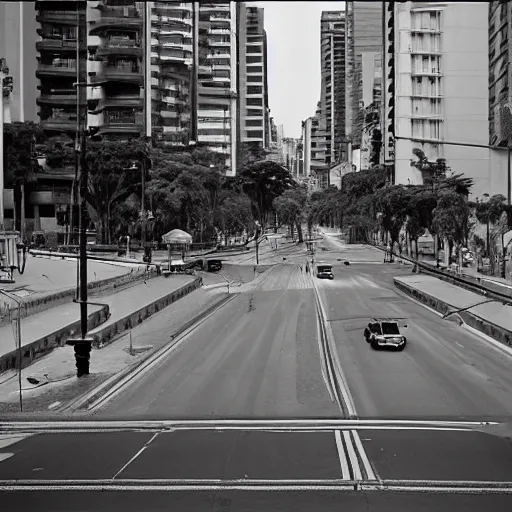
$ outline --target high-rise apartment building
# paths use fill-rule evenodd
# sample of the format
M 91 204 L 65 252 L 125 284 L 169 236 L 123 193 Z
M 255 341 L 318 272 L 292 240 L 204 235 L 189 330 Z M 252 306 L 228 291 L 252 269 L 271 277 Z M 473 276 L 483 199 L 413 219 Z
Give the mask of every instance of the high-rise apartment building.
M 36 101 L 37 91 L 37 81 L 34 71 L 37 66 L 36 52 L 37 28 L 35 5 L 35 1 L 7 1 L 0 3 L 0 57 L 5 59 L 9 70 L 9 74 L 13 79 L 13 91 L 9 97 L 4 99 L 5 114 L 6 112 L 5 122 L 31 121 L 38 121 Z
M 325 164 L 329 166 L 344 158 L 346 153 L 345 122 L 346 111 L 345 82 L 346 41 L 345 36 L 345 13 L 341 11 L 323 11 L 321 17 L 321 116 L 325 124 L 327 148 L 326 146 Z
M 363 169 L 367 168 L 371 165 L 369 160 L 371 149 L 369 142 L 375 129 L 381 130 L 378 126 L 381 96 L 382 64 L 382 2 L 348 1 L 346 5 L 347 47 L 346 73 L 347 79 L 347 108 L 346 125 L 347 135 L 350 135 L 353 149 L 361 148 L 361 160 L 364 164 Z
M 150 3 L 151 51 L 151 133 L 155 139 L 169 145 L 187 145 L 194 136 L 192 132 L 192 124 L 194 120 L 192 114 L 192 97 L 194 93 L 192 67 L 194 47 L 194 18 L 196 14 L 195 3 L 188 2 L 154 1 Z
M 77 92 L 74 85 L 77 81 L 77 38 L 78 16 L 86 15 L 88 32 L 88 59 L 87 66 L 89 86 L 87 91 L 88 107 L 88 125 L 100 135 L 128 137 L 137 136 L 143 132 L 143 106 L 142 89 L 144 81 L 143 50 L 143 15 L 144 3 L 127 0 L 113 0 L 81 1 L 63 0 L 58 2 L 36 1 L 37 19 L 40 25 L 38 33 L 42 39 L 36 44 L 39 62 L 36 71 L 40 93 L 37 100 L 42 127 L 50 134 L 67 133 L 71 135 L 76 131 Z
M 394 91 L 395 149 L 395 183 L 422 183 L 423 177 L 421 171 L 410 165 L 414 148 L 421 149 L 431 161 L 443 157 L 453 171 L 474 179 L 473 194 L 477 196 L 492 191 L 492 173 L 489 148 L 467 147 L 462 144 L 487 144 L 489 103 L 488 76 L 489 65 L 487 16 L 488 4 L 484 2 L 453 2 L 442 4 L 435 2 L 396 2 L 394 16 L 395 20 L 394 35 L 394 78 L 397 84 Z M 443 144 L 444 141 L 462 143 L 459 145 Z
M 238 10 L 239 14 L 238 30 L 239 50 L 238 55 L 239 77 L 239 139 L 242 144 L 256 145 L 268 150 L 271 140 L 268 95 L 267 64 L 267 40 L 264 28 L 264 9 L 251 6 L 241 3 Z
M 235 2 L 199 2 L 198 47 L 198 76 L 197 111 L 198 141 L 224 156 L 226 174 L 233 175 L 236 171 L 237 109 L 237 12 Z
M 489 6 L 489 123 L 489 145 L 505 146 L 512 141 L 512 115 L 510 106 L 512 102 L 512 69 L 509 64 L 512 57 L 512 39 L 511 35 L 512 25 L 512 2 L 490 1 Z

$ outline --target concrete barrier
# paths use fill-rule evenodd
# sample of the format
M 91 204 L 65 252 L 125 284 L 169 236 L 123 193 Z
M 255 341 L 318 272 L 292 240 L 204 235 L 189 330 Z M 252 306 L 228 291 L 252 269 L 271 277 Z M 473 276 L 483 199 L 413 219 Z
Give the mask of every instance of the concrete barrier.
M 75 286 L 56 292 L 50 292 L 42 296 L 31 298 L 29 297 L 21 299 L 21 317 L 24 318 L 32 315 L 71 301 L 75 298 L 76 292 L 76 287 Z M 92 282 L 88 284 L 89 295 L 93 296 L 107 291 L 116 290 L 124 286 L 155 277 L 159 274 L 156 269 L 150 269 L 149 271 L 143 270 Z M 5 311 L 0 311 L 0 326 L 9 324 L 12 320 L 12 314 L 13 310 L 17 310 L 17 305 L 11 307 L 7 307 Z
M 70 338 L 80 331 L 80 320 L 76 320 L 50 334 L 44 336 L 22 347 L 21 352 L 21 363 L 19 357 L 18 350 L 14 350 L 4 355 L 0 356 L 0 373 L 4 372 L 10 369 L 25 368 L 55 348 L 65 346 L 66 340 Z M 88 329 L 92 330 L 106 321 L 110 316 L 110 309 L 108 305 L 104 304 L 97 304 L 102 307 L 88 316 Z
M 485 319 L 475 314 L 468 311 L 460 311 L 455 314 L 462 319 L 462 321 L 471 327 L 489 336 L 507 346 L 512 347 L 512 332 Z M 394 283 L 397 288 L 403 292 L 444 315 L 455 308 L 438 298 L 432 296 L 409 285 L 398 279 L 394 279 Z
M 96 348 L 101 348 L 115 340 L 118 335 L 133 328 L 157 312 L 171 304 L 200 287 L 202 284 L 202 278 L 198 277 L 192 282 L 185 285 L 178 289 L 173 291 L 166 295 L 162 296 L 148 304 L 145 305 L 133 312 L 106 325 L 101 325 L 87 334 L 94 339 L 93 346 Z
M 508 285 L 485 277 L 478 277 L 466 274 L 460 275 L 454 275 L 454 273 L 439 269 L 434 266 L 424 262 L 415 260 L 405 255 L 399 256 L 394 253 L 394 257 L 397 261 L 401 259 L 411 264 L 416 265 L 419 269 L 449 283 L 479 294 L 484 295 L 484 291 L 488 294 L 494 294 L 499 299 L 512 299 L 512 282 Z M 369 244 L 384 252 L 386 249 L 373 244 Z

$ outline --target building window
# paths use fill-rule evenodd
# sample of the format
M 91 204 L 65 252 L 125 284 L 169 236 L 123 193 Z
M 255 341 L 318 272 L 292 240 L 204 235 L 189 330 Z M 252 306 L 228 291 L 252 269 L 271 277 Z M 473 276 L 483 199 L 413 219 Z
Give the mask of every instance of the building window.
M 251 130 L 247 130 L 246 133 L 246 137 L 248 138 L 252 138 L 263 139 L 263 131 L 260 130 L 256 131 Z
M 257 63 L 261 64 L 263 61 L 263 60 L 262 56 L 247 55 L 246 58 L 246 62 L 249 63 Z
M 260 75 L 248 75 L 247 78 L 247 82 L 250 82 L 263 83 L 263 77 Z
M 262 110 L 254 109 L 247 109 L 246 112 L 246 116 L 249 117 L 259 117 L 263 115 L 263 114 Z
M 198 129 L 199 135 L 223 135 L 227 136 L 229 133 L 229 128 L 224 129 L 222 128 L 203 128 L 199 126 Z
M 247 89 L 247 94 L 261 94 L 263 93 L 263 89 L 262 86 L 248 86 Z
M 246 127 L 262 127 L 263 119 L 258 119 L 254 120 L 246 120 L 245 123 Z
M 263 67 L 261 66 L 247 66 L 247 73 L 263 73 Z
M 249 106 L 263 106 L 263 98 L 247 98 L 246 103 Z

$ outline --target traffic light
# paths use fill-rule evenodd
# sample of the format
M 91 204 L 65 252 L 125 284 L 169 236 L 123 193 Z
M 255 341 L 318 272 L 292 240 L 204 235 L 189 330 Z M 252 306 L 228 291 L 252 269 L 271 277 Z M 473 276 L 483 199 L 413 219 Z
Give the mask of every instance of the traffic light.
M 7 76 L 3 78 L 2 89 L 3 87 L 3 93 L 4 97 L 8 97 L 13 91 L 13 77 L 11 76 Z

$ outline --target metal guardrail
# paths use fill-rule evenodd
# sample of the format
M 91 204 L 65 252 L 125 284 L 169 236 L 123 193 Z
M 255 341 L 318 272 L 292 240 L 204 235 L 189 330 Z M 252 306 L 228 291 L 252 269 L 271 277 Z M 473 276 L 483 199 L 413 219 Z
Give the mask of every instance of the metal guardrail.
M 440 278 L 441 279 L 453 283 L 469 290 L 491 298 L 496 298 L 497 300 L 504 301 L 509 304 L 512 304 L 512 290 L 510 295 L 508 295 L 492 289 L 482 284 L 475 283 L 470 280 L 460 276 L 449 273 L 413 259 L 407 256 L 397 254 L 393 252 L 393 256 L 407 261 L 417 266 L 422 271 Z M 370 244 L 384 252 L 385 249 L 375 244 Z

